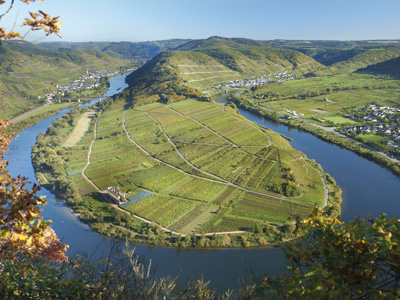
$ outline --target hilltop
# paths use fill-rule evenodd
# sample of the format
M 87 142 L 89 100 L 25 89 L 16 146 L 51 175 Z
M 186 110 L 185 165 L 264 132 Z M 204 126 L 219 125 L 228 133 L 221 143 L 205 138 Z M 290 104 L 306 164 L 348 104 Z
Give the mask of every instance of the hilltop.
M 62 49 L 55 50 L 51 49 L 45 49 L 35 45 L 30 44 L 26 45 L 9 44 L 0 46 L 0 79 L 2 82 L 1 89 L 3 93 L 3 99 L 0 105 L 0 116 L 6 118 L 12 118 L 36 107 L 43 104 L 44 94 L 53 92 L 57 89 L 57 85 L 66 85 L 77 79 L 88 71 L 109 70 L 114 71 L 126 66 L 128 62 L 101 52 L 94 50 L 86 51 L 82 50 Z
M 300 75 L 312 72 L 326 72 L 326 67 L 309 57 L 297 51 L 291 50 L 274 48 L 257 41 L 246 39 L 235 39 L 212 37 L 208 39 L 192 41 L 182 45 L 173 51 L 162 52 L 136 71 L 127 77 L 127 82 L 131 87 L 124 91 L 122 96 L 134 99 L 134 103 L 148 103 L 160 100 L 166 102 L 172 102 L 199 95 L 195 89 L 203 89 L 227 81 L 248 78 L 246 77 L 279 72 L 287 72 Z

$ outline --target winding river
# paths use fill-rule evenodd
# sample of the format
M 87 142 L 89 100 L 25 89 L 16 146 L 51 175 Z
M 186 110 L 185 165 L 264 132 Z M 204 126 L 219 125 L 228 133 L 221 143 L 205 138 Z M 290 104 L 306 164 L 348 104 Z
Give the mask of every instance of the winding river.
M 243 110 L 239 111 L 250 120 L 279 132 L 293 139 L 292 146 L 304 153 L 310 158 L 314 159 L 323 166 L 324 171 L 330 173 L 343 191 L 342 219 L 348 221 L 359 215 L 366 215 L 370 213 L 374 218 L 381 212 L 385 212 L 390 216 L 400 216 L 400 180 L 386 170 L 371 162 L 360 157 L 353 153 L 322 141 L 312 135 L 296 130 L 292 130 L 283 125 L 274 123 Z M 271 276 L 282 273 L 286 270 L 283 252 L 277 248 L 202 250 L 150 247 L 145 245 L 135 244 L 136 252 L 147 260 L 151 260 L 157 276 L 170 275 L 174 276 L 179 274 L 184 283 L 188 278 L 197 279 L 202 275 L 221 291 L 228 288 L 236 289 L 238 285 L 238 278 L 249 279 L 252 273 L 262 275 L 267 272 Z M 48 203 L 44 208 L 42 214 L 44 218 L 53 220 L 53 227 L 62 241 L 70 245 L 68 255 L 97 252 L 95 256 L 99 256 L 109 248 L 110 239 L 94 232 L 86 225 L 81 222 L 49 191 L 43 188 L 39 193 L 46 196 Z M 36 137 L 39 133 L 46 130 L 53 120 L 59 117 L 71 109 L 65 109 L 56 115 L 43 120 L 21 132 L 18 137 L 11 143 L 9 151 L 4 156 L 9 162 L 9 169 L 12 176 L 22 174 L 32 182 L 36 182 L 30 156 L 31 152 L 31 146 L 35 143 Z M 104 96 L 110 96 L 118 92 L 126 87 L 125 79 L 126 75 L 110 78 L 110 88 Z M 87 106 L 98 101 L 98 97 L 85 105 Z M 226 101 L 222 98 L 216 102 Z

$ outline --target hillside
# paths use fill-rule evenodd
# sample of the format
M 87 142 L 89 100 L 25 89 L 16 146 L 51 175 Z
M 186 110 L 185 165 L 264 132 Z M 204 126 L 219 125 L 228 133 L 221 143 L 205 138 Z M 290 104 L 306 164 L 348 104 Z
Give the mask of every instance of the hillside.
M 317 61 L 326 66 L 330 66 L 331 71 L 337 73 L 348 72 L 352 72 L 360 68 L 362 68 L 397 57 L 400 55 L 400 42 L 391 40 L 343 41 L 332 41 L 328 40 L 324 41 L 290 40 L 274 40 L 272 41 L 264 41 L 266 44 L 277 47 L 299 51 L 307 55 L 312 57 Z
M 0 117 L 10 119 L 42 104 L 44 94 L 56 91 L 56 85 L 66 85 L 79 78 L 79 76 L 89 71 L 106 70 L 117 70 L 121 67 L 127 66 L 128 62 L 95 50 L 88 51 L 65 49 L 54 50 L 48 49 L 44 49 L 34 45 L 3 45 L 0 49 L 0 79 L 2 82 L 1 89 L 3 94 L 3 98 L 0 104 Z M 42 97 L 39 100 L 37 96 Z
M 304 74 L 310 72 L 321 71 L 326 68 L 312 58 L 297 51 L 272 47 L 258 41 L 248 39 L 236 38 L 231 38 L 212 37 L 204 40 L 191 41 L 177 48 L 178 51 L 189 51 L 200 52 L 208 55 L 213 58 L 226 67 L 233 70 L 249 76 L 256 75 L 261 75 L 267 72 L 271 73 L 276 72 L 289 71 L 295 74 Z
M 214 37 L 204 40 L 191 41 L 179 47 L 174 51 L 163 52 L 126 78 L 130 87 L 124 91 L 122 97 L 133 99 L 135 104 L 143 104 L 156 101 L 173 102 L 200 94 L 193 89 L 203 90 L 223 82 L 278 72 L 286 72 L 300 75 L 312 72 L 326 72 L 326 68 L 311 58 L 299 52 L 290 50 L 273 48 L 261 42 L 245 39 L 230 39 Z
M 96 50 L 124 59 L 128 59 L 140 65 L 142 65 L 149 60 L 154 57 L 162 51 L 171 50 L 189 41 L 186 39 L 171 39 L 169 40 L 153 41 L 133 43 L 135 42 L 83 42 L 79 43 L 65 42 L 50 42 L 37 44 L 42 47 L 50 49 L 57 49 L 62 48 L 86 50 Z
M 399 78 L 400 78 L 400 57 L 397 57 L 392 59 L 363 68 L 358 69 L 357 72 L 362 73 L 366 73 L 380 75 L 388 75 L 392 77 Z
M 193 87 L 192 89 L 178 72 L 178 64 L 181 59 L 187 58 L 186 62 L 192 58 L 198 59 L 199 55 L 194 55 L 188 52 L 187 53 L 166 51 L 161 53 L 151 60 L 146 64 L 128 76 L 126 80 L 130 87 L 118 95 L 121 97 L 132 99 L 134 104 L 144 104 L 159 101 L 168 103 L 186 99 L 187 97 L 200 95 Z
M 346 60 L 335 63 L 330 66 L 334 72 L 351 72 L 355 71 L 360 68 L 364 68 L 371 65 L 389 60 L 400 56 L 400 47 L 391 47 L 389 48 L 384 48 L 364 49 L 359 51 L 355 50 L 354 55 Z

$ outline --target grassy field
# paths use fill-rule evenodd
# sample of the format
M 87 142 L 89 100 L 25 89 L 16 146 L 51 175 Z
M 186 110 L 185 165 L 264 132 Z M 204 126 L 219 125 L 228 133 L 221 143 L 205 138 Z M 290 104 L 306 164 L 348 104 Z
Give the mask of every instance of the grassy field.
M 91 118 L 92 120 L 95 116 L 96 111 L 92 110 L 82 115 L 81 119 L 79 120 L 77 125 L 66 141 L 64 142 L 63 147 L 71 147 L 75 146 L 84 135 L 87 130 L 88 130 L 90 124 Z
M 264 95 L 263 99 L 248 93 L 243 94 L 243 97 L 274 111 L 290 115 L 286 110 L 293 110 L 305 115 L 303 118 L 321 125 L 316 119 L 330 121 L 335 125 L 354 122 L 345 118 L 341 118 L 346 109 L 350 109 L 364 106 L 371 103 L 376 103 L 384 106 L 395 107 L 399 104 L 399 94 L 400 82 L 397 80 L 388 80 L 366 75 L 351 73 L 353 74 L 342 74 L 333 76 L 319 77 L 269 84 L 258 87 L 254 93 L 258 95 Z
M 296 151 L 278 134 L 247 121 L 234 110 L 217 104 L 193 99 L 167 105 L 155 103 L 127 110 L 121 100 L 102 113 L 97 120 L 97 137 L 94 142 L 89 165 L 85 173 L 102 191 L 111 186 L 118 186 L 129 195 L 135 195 L 142 191 L 150 192 L 149 196 L 135 203 L 125 207 L 126 210 L 170 229 L 184 233 L 211 232 L 225 230 L 235 230 L 250 229 L 256 224 L 285 224 L 292 213 L 297 212 L 304 215 L 310 212 L 314 204 L 323 205 L 324 201 L 323 182 L 317 171 L 311 166 L 300 152 Z M 81 175 L 82 170 L 86 164 L 89 145 L 94 140 L 95 122 L 93 118 L 88 129 L 76 144 L 66 147 L 67 172 L 78 187 L 81 194 L 86 195 L 92 193 L 94 189 Z M 294 186 L 297 192 L 294 196 L 285 194 L 286 185 Z M 282 191 L 274 190 L 273 186 L 280 186 Z

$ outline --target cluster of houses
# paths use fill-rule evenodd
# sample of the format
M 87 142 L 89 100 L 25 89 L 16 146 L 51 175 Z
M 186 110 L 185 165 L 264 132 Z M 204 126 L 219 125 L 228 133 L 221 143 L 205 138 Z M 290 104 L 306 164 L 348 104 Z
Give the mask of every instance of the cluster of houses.
M 297 75 L 290 74 L 285 71 L 286 72 L 278 73 L 272 73 L 267 75 L 263 75 L 259 77 L 253 76 L 249 77 L 248 79 L 242 80 L 228 81 L 230 82 L 225 83 L 225 88 L 234 88 L 251 87 L 278 81 L 279 82 L 281 82 L 289 80 L 293 80 L 297 78 Z M 215 87 L 214 88 L 222 87 L 220 85 Z
M 116 75 L 118 72 L 102 70 L 92 73 L 86 72 L 86 74 L 81 76 L 76 80 L 69 85 L 57 86 L 57 91 L 53 93 L 47 94 L 45 95 L 47 100 L 51 103 L 53 103 L 53 100 L 56 95 L 59 94 L 63 96 L 67 93 L 76 91 L 87 90 L 99 87 L 100 86 L 99 79 L 103 77 Z
M 366 106 L 358 111 L 358 116 L 362 111 L 362 119 L 366 121 L 374 122 L 378 122 L 380 120 L 387 118 L 388 118 L 389 121 L 393 116 L 396 113 L 400 112 L 400 108 L 394 108 L 372 104 Z M 350 114 L 345 114 L 344 116 L 349 118 L 356 119 L 357 119 L 354 115 Z
M 400 126 L 397 121 L 400 112 L 400 108 L 394 108 L 375 104 L 371 104 L 359 109 L 355 114 L 347 114 L 343 116 L 346 117 L 362 121 L 367 121 L 369 124 L 361 126 L 352 126 L 341 129 L 347 133 L 351 133 L 359 135 L 370 134 L 374 134 L 386 137 L 385 140 L 385 145 L 394 148 L 400 152 Z
M 400 126 L 396 124 L 376 124 L 372 125 L 356 126 L 351 126 L 343 129 L 346 133 L 354 133 L 358 135 L 371 134 L 369 133 L 385 136 L 389 138 L 386 142 L 386 146 L 393 147 L 398 151 L 400 151 Z

